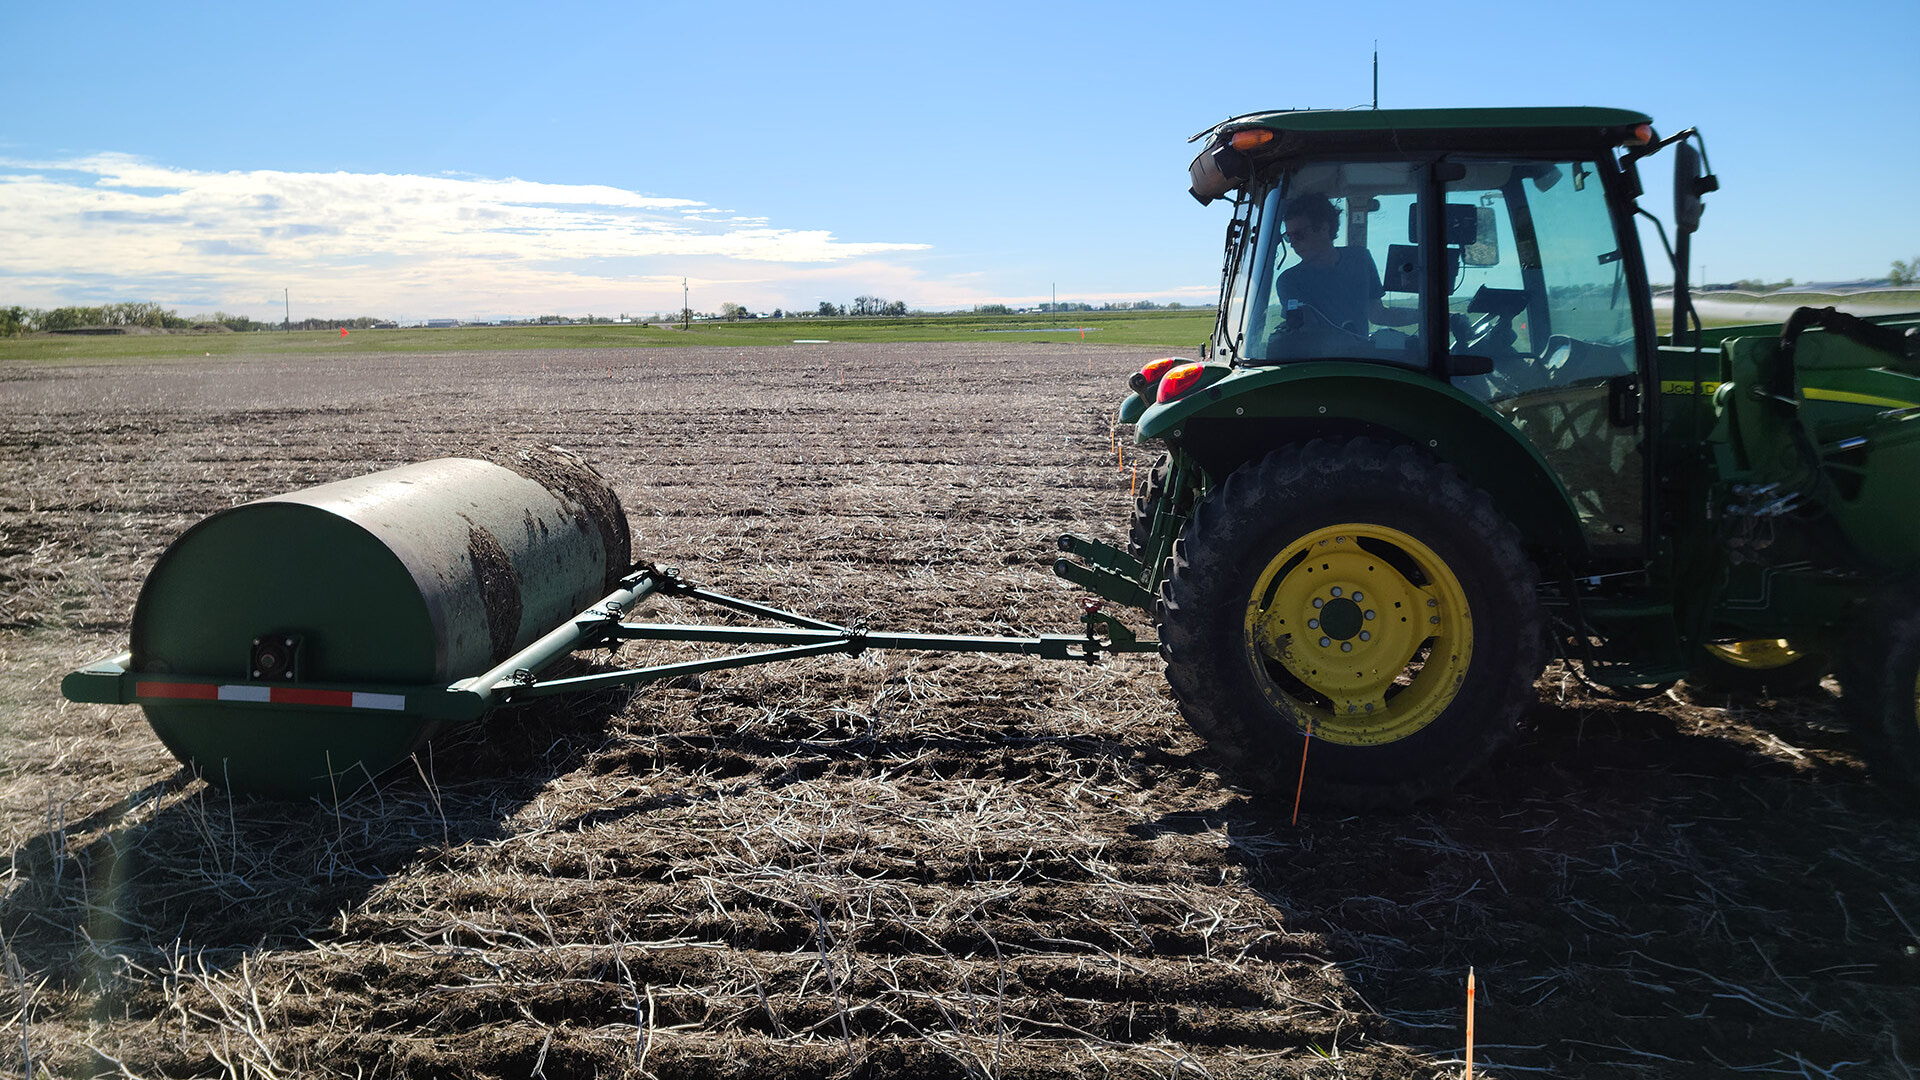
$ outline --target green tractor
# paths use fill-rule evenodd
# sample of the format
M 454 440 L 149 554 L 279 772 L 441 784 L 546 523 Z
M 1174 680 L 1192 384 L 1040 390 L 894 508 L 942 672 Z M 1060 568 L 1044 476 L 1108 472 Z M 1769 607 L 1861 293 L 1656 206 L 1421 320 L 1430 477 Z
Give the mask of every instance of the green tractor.
M 1061 576 L 1153 613 L 1178 709 L 1228 773 L 1252 788 L 1296 792 L 1325 806 L 1399 805 L 1447 790 L 1509 738 L 1547 660 L 1560 657 L 1587 683 L 1623 695 L 1655 693 L 1682 679 L 1720 689 L 1794 692 L 1835 674 L 1876 770 L 1912 791 L 1920 785 L 1920 315 L 1864 320 L 1830 310 L 1799 309 L 1783 324 L 1703 330 L 1688 298 L 1688 244 L 1714 180 L 1696 131 L 1660 138 L 1645 114 L 1600 108 L 1268 112 L 1241 116 L 1210 129 L 1189 173 L 1199 202 L 1233 198 L 1216 331 L 1197 360 L 1161 359 L 1134 375 L 1119 418 L 1167 452 L 1140 490 L 1128 551 L 1065 537 Z M 1675 159 L 1674 333 L 1663 337 L 1636 227 L 1640 160 L 1668 147 Z

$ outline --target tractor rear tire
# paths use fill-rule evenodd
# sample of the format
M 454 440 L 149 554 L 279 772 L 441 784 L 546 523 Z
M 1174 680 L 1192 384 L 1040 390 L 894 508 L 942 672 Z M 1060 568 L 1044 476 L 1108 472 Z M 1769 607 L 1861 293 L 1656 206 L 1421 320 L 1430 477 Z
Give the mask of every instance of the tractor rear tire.
M 1515 530 L 1483 492 L 1467 485 L 1453 470 L 1406 447 L 1358 438 L 1343 446 L 1321 441 L 1285 448 L 1240 468 L 1198 506 L 1176 547 L 1158 607 L 1163 659 L 1181 713 L 1231 779 L 1264 794 L 1294 794 L 1307 732 L 1313 736 L 1299 795 L 1308 804 L 1352 808 L 1404 805 L 1449 790 L 1513 734 L 1518 716 L 1533 701 L 1544 652 L 1543 617 L 1533 588 L 1537 577 Z
M 1770 693 L 1777 696 L 1790 696 L 1807 693 L 1817 687 L 1833 666 L 1833 660 L 1826 651 L 1811 647 L 1802 648 L 1785 639 L 1756 639 L 1751 641 L 1704 645 L 1698 652 L 1686 680 L 1691 688 L 1743 695 Z
M 1842 710 L 1852 725 L 1864 756 L 1876 778 L 1904 792 L 1910 807 L 1920 808 L 1920 751 L 1920 601 L 1920 595 L 1908 589 L 1904 610 L 1879 624 L 1883 629 L 1857 649 L 1849 650 L 1850 658 L 1841 670 Z

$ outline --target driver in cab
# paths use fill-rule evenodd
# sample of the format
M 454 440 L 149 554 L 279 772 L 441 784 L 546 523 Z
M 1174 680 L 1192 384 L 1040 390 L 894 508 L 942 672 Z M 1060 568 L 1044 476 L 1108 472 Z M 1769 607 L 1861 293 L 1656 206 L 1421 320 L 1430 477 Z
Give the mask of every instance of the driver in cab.
M 1365 247 L 1335 247 L 1341 214 L 1325 196 L 1305 195 L 1289 199 L 1284 212 L 1284 241 L 1291 245 L 1299 261 L 1279 274 L 1276 287 L 1287 329 L 1331 326 L 1365 339 L 1372 325 L 1403 326 L 1419 323 L 1418 310 L 1385 307 L 1383 285 L 1375 262 Z

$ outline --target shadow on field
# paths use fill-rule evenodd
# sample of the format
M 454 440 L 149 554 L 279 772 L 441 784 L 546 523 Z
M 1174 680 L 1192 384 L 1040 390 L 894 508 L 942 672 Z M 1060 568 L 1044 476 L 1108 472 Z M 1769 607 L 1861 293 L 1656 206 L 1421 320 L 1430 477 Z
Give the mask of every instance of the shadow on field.
M 1225 831 L 1254 888 L 1303 928 L 1324 931 L 1332 955 L 1368 1002 L 1400 1027 L 1398 1038 L 1445 1053 L 1462 1050 L 1466 972 L 1477 974 L 1479 1061 L 1494 1067 L 1564 1076 L 1698 1076 L 1774 1070 L 1823 1076 L 1845 1064 L 1871 1064 L 1905 1076 L 1920 1049 L 1913 1018 L 1920 1015 L 1920 879 L 1920 824 L 1886 792 L 1870 784 L 1848 741 L 1831 694 L 1760 702 L 1673 695 L 1637 705 L 1590 697 L 1541 704 L 1525 719 L 1530 730 L 1452 796 L 1410 812 L 1289 818 L 1290 808 L 1237 799 L 1213 814 L 1166 817 L 1144 828 L 1162 831 Z
M 508 834 L 513 816 L 606 739 L 608 722 L 622 702 L 609 695 L 502 710 L 482 724 L 449 733 L 401 766 L 335 801 L 281 802 L 237 798 L 201 782 L 188 767 L 79 820 L 48 819 L 48 828 L 11 852 L 12 883 L 0 903 L 0 935 L 25 967 L 61 982 L 84 982 L 123 962 L 141 966 L 189 962 L 200 972 L 219 971 L 252 950 L 324 940 L 341 911 L 355 908 L 384 880 L 471 841 L 490 841 Z

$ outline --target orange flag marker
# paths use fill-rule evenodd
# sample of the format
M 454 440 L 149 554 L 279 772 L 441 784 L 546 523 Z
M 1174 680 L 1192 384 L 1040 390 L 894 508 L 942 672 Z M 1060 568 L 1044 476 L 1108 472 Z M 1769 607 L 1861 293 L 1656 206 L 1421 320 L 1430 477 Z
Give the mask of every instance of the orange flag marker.
M 1466 996 L 1465 1065 L 1464 1080 L 1472 1080 L 1473 1074 L 1474 1044 L 1474 1012 L 1476 991 L 1474 971 L 1470 965 L 1467 979 Z

